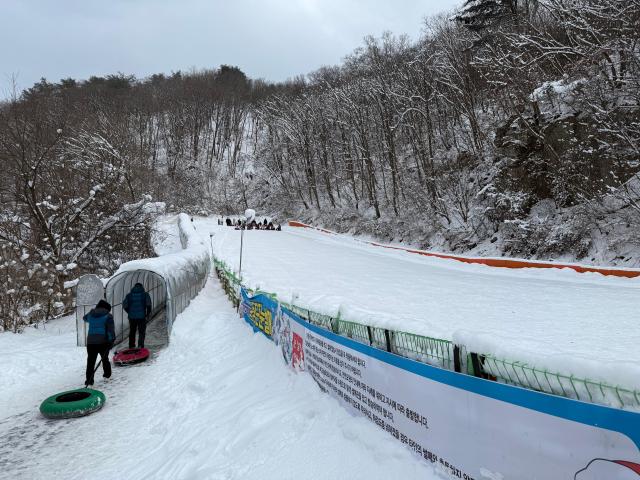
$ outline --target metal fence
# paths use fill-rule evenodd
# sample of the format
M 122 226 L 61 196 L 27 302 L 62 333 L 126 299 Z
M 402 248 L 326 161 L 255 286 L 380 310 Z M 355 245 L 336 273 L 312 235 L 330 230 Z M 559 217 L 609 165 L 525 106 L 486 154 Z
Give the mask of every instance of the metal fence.
M 503 383 L 521 386 L 535 390 L 588 402 L 619 407 L 629 407 L 638 408 L 640 404 L 640 392 L 622 387 L 564 374 L 533 367 L 519 362 L 500 359 L 487 354 L 483 359 L 482 369 L 488 375 Z
M 410 333 L 379 328 L 325 315 L 288 303 L 280 302 L 280 304 L 308 322 L 359 342 L 408 358 L 437 367 L 529 389 L 583 401 L 615 407 L 636 410 L 640 409 L 640 391 L 553 371 L 537 368 L 524 363 L 470 351 L 463 345 L 457 345 L 450 341 Z M 215 269 L 225 291 L 236 307 L 239 303 L 241 283 L 239 278 L 221 261 L 214 258 Z M 256 292 L 246 289 L 252 293 L 264 293 L 277 300 L 276 295 L 266 292 Z

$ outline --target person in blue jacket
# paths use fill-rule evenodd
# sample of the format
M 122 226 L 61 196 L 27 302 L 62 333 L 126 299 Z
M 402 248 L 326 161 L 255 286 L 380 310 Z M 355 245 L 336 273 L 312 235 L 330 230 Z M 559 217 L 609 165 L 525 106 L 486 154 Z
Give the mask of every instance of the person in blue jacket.
M 87 356 L 86 377 L 85 386 L 89 386 L 94 384 L 94 378 L 95 362 L 99 354 L 101 356 L 103 368 L 103 376 L 108 379 L 111 375 L 111 366 L 109 360 L 109 351 L 113 346 L 115 339 L 115 327 L 113 317 L 110 312 L 111 308 L 110 304 L 104 300 L 100 300 L 94 309 L 93 309 L 82 318 L 88 324 L 87 347 Z
M 123 308 L 128 314 L 130 324 L 129 339 L 129 348 L 134 348 L 135 344 L 136 330 L 138 331 L 138 348 L 144 348 L 147 318 L 150 314 L 152 309 L 152 304 L 151 299 L 141 283 L 136 283 L 130 292 L 125 298 L 123 304 Z

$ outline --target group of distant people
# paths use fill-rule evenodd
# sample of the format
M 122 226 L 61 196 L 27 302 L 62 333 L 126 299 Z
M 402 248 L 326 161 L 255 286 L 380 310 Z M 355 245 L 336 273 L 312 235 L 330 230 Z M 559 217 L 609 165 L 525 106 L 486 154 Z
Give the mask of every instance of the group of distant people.
M 239 219 L 235 220 L 227 217 L 224 221 L 220 219 L 219 224 L 228 226 L 229 227 L 235 227 L 236 230 L 258 230 L 281 231 L 281 224 L 274 225 L 273 221 L 269 221 L 265 218 L 262 222 L 257 221 L 254 219 L 247 223 L 247 222 Z

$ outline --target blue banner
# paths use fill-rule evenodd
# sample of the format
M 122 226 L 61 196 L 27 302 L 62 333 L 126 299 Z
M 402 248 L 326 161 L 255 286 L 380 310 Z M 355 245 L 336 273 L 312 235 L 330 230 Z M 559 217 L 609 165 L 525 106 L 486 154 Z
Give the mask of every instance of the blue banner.
M 267 295 L 263 294 L 251 295 L 245 288 L 241 288 L 241 314 L 245 321 L 250 324 L 255 331 L 259 331 L 273 341 L 274 327 L 278 313 L 278 303 Z

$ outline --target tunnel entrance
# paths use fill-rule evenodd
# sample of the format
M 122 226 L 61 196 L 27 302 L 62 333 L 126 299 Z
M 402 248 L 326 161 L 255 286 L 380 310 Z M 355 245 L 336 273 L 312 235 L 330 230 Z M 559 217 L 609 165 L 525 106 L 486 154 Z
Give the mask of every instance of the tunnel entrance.
M 116 338 L 116 345 L 128 346 L 129 326 L 128 316 L 122 305 L 126 296 L 136 283 L 141 283 L 152 300 L 152 310 L 147 321 L 145 347 L 153 351 L 165 347 L 169 340 L 169 332 L 167 314 L 167 283 L 162 276 L 154 272 L 146 270 L 133 270 L 123 272 L 109 279 L 102 289 L 102 296 L 112 305 L 111 313 L 114 319 Z M 77 342 L 78 346 L 86 346 L 87 325 L 83 318 L 97 303 L 95 297 L 85 299 L 79 293 L 81 288 L 90 282 L 83 282 L 84 277 L 79 280 L 78 288 L 76 310 Z M 91 280 L 95 285 L 95 280 Z

